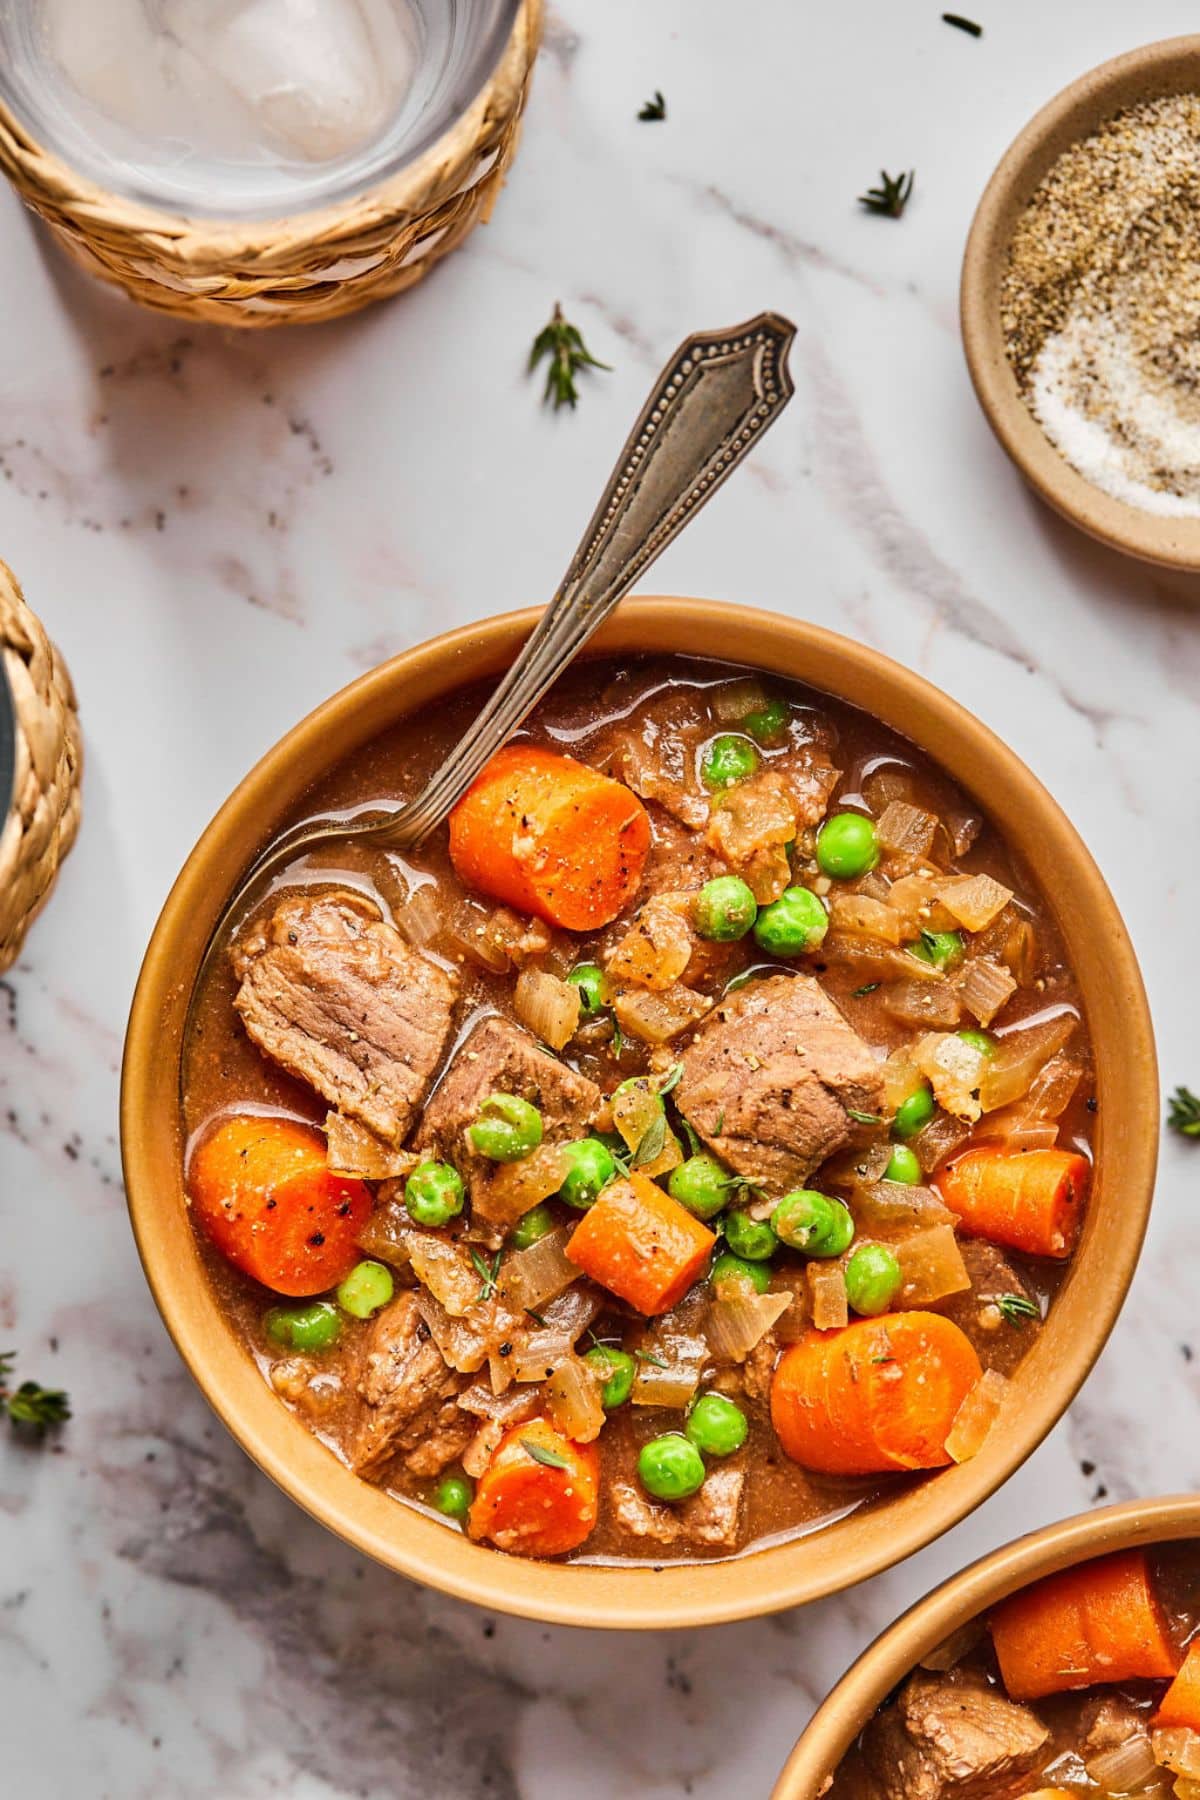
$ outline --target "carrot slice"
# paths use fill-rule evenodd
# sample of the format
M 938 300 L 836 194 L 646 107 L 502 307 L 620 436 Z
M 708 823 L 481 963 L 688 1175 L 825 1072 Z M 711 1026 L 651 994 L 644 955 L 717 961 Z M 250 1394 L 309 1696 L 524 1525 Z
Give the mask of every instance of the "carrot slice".
M 281 1294 L 297 1297 L 320 1293 L 336 1285 L 359 1260 L 357 1237 L 372 1208 L 371 1194 L 362 1181 L 333 1173 L 327 1166 L 325 1140 L 317 1130 L 293 1120 L 274 1116 L 237 1115 L 226 1117 L 200 1141 L 192 1155 L 186 1180 L 196 1219 L 214 1245 L 244 1273 Z
M 604 1287 L 647 1315 L 662 1313 L 673 1307 L 702 1275 L 717 1239 L 689 1212 L 640 1171 L 632 1171 L 628 1178 L 612 1182 L 584 1215 L 565 1248 L 568 1259 Z
M 967 1152 L 938 1173 L 935 1184 L 947 1206 L 956 1213 L 965 1232 L 1029 1254 L 1064 1259 L 1072 1253 L 1079 1231 L 1091 1168 L 1084 1156 L 1057 1148 L 1012 1152 L 985 1145 Z
M 857 1321 L 838 1331 L 808 1331 L 779 1361 L 770 1390 L 772 1424 L 786 1453 L 801 1466 L 825 1474 L 853 1475 L 941 1467 L 952 1461 L 945 1444 L 963 1401 L 983 1375 L 978 1356 L 962 1329 L 940 1315 L 913 1310 L 878 1319 Z
M 1152 1722 L 1156 1728 L 1185 1728 L 1200 1733 L 1200 1640 L 1194 1640 L 1189 1646 L 1183 1663 L 1168 1689 Z
M 589 930 L 611 922 L 636 892 L 650 843 L 650 821 L 644 805 L 630 789 L 574 759 L 521 742 L 497 751 L 449 818 L 450 854 L 460 879 L 514 907 L 571 930 Z
M 579 1444 L 561 1434 L 543 1418 L 513 1426 L 501 1441 L 477 1485 L 468 1520 L 469 1535 L 475 1539 L 486 1538 L 505 1551 L 540 1557 L 562 1555 L 578 1547 L 593 1530 L 598 1516 L 599 1454 L 595 1444 Z
M 1003 1602 L 991 1615 L 990 1628 L 1004 1685 L 1013 1700 L 1033 1700 L 1059 1692 L 1134 1679 L 1172 1679 L 1180 1663 L 1151 1580 L 1145 1553 L 1136 1550 L 1112 1554 L 1047 1577 Z

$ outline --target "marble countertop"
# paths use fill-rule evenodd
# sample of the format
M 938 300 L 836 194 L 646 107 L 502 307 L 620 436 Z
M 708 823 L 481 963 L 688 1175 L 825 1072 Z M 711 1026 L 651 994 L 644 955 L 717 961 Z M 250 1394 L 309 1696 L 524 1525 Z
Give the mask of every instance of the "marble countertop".
M 1125 1315 L 1077 1406 L 1005 1490 L 946 1538 L 882 1578 L 810 1609 L 710 1632 L 615 1637 L 497 1619 L 393 1579 L 324 1533 L 259 1475 L 212 1417 L 165 1336 L 140 1272 L 123 1206 L 115 1122 L 121 1036 L 140 956 L 169 883 L 203 825 L 250 763 L 312 704 L 381 658 L 450 626 L 544 596 L 557 579 L 651 377 L 680 336 L 774 306 L 798 321 L 795 403 L 755 459 L 656 567 L 657 590 L 732 597 L 832 625 L 916 667 L 1001 731 L 1067 807 L 1111 881 L 1144 961 L 1166 1084 L 1200 1080 L 1194 1025 L 1200 627 L 1196 583 L 1130 564 L 1082 540 L 1027 494 L 990 436 L 969 390 L 955 323 L 958 261 L 974 202 L 999 154 L 1033 109 L 1087 65 L 1195 23 L 1185 0 L 1099 1 L 1050 34 L 1033 0 L 979 5 L 981 42 L 943 26 L 936 5 L 788 7 L 775 0 L 560 0 L 552 12 L 520 157 L 491 225 L 411 295 L 337 326 L 263 336 L 212 331 L 142 314 L 67 267 L 7 192 L 0 198 L 0 548 L 66 653 L 79 686 L 88 750 L 83 832 L 54 899 L 0 990 L 0 1344 L 20 1347 L 25 1372 L 69 1388 L 76 1415 L 54 1450 L 0 1443 L 0 1725 L 6 1790 L 38 1800 L 229 1800 L 471 1797 L 764 1796 L 811 1709 L 869 1637 L 940 1578 L 1017 1533 L 1102 1500 L 1200 1486 L 1200 1359 L 1195 1360 L 1198 1150 L 1167 1143 L 1148 1246 Z M 522 358 L 557 298 L 613 372 L 590 377 L 575 415 L 543 412 Z M 883 164 L 917 169 L 916 195 L 900 224 L 865 216 L 853 200 Z M 638 124 L 637 107 L 657 87 L 667 95 L 667 123 Z

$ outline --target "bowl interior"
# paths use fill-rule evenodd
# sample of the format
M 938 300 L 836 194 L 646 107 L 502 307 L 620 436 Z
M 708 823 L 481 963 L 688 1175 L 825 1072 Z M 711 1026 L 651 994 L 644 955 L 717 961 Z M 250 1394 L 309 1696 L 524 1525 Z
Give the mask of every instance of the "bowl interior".
M 714 645 L 736 645 L 739 660 L 802 681 L 849 701 L 909 738 L 949 771 L 1021 851 L 1055 913 L 1084 997 L 1098 1073 L 1097 1180 L 1082 1240 L 1047 1325 L 1022 1365 L 1000 1419 L 977 1458 L 814 1534 L 728 1561 L 662 1569 L 538 1564 L 487 1550 L 354 1477 L 278 1402 L 226 1323 L 205 1277 L 183 1200 L 179 1081 L 181 1041 L 192 982 L 211 928 L 239 874 L 321 773 L 403 713 L 505 668 L 538 616 L 534 610 L 489 620 L 412 650 L 352 684 L 303 721 L 248 775 L 203 836 L 171 892 L 147 953 L 129 1022 L 122 1092 L 122 1145 L 132 1222 L 150 1285 L 177 1346 L 215 1410 L 251 1456 L 310 1513 L 365 1552 L 395 1569 L 492 1608 L 559 1622 L 645 1628 L 714 1622 L 761 1614 L 841 1589 L 898 1561 L 956 1522 L 996 1488 L 1036 1446 L 1072 1398 L 1109 1334 L 1134 1268 L 1148 1215 L 1157 1149 L 1157 1082 L 1146 1002 L 1132 948 L 1103 880 L 1067 819 L 1027 769 L 977 720 L 915 675 L 851 641 L 794 621 L 717 602 L 654 599 L 626 602 L 594 641 L 595 655 L 711 654 Z
M 966 244 L 961 286 L 961 323 L 968 368 L 985 415 L 1007 453 L 1041 497 L 1078 527 L 1112 547 L 1156 564 L 1191 570 L 1200 568 L 1200 520 L 1162 518 L 1112 497 L 1078 474 L 1048 439 L 1024 401 L 1006 353 L 1000 315 L 1000 292 L 1014 226 L 1052 165 L 1064 151 L 1123 108 L 1160 96 L 1200 90 L 1200 35 L 1159 41 L 1107 62 L 1070 85 L 1046 105 L 1019 134 L 998 165 L 979 204 Z
M 1200 1497 L 1194 1495 L 1123 1504 L 1067 1519 L 1015 1541 L 947 1581 L 882 1634 L 833 1689 L 798 1742 L 774 1790 L 772 1800 L 818 1800 L 824 1784 L 874 1713 L 918 1661 L 955 1631 L 1009 1595 L 1044 1576 L 1113 1551 L 1200 1537 Z

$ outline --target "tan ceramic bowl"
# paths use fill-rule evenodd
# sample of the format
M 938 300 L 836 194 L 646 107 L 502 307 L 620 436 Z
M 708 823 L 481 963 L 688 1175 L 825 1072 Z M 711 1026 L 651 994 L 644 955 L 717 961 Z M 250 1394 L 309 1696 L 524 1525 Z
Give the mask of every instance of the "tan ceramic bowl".
M 1125 106 L 1181 91 L 1200 91 L 1200 36 L 1191 35 L 1155 42 L 1105 63 L 1071 84 L 1034 116 L 1005 153 L 982 196 L 967 240 L 961 282 L 961 327 L 968 366 L 982 409 L 1001 444 L 1036 492 L 1069 521 L 1109 546 L 1150 562 L 1186 570 L 1200 569 L 1200 520 L 1162 518 L 1113 498 L 1076 472 L 1047 438 L 1023 400 L 1005 350 L 1000 322 L 1000 290 L 1013 228 L 1046 173 L 1061 153 Z
M 129 1207 L 146 1274 L 169 1330 L 210 1403 L 250 1456 L 311 1514 L 355 1546 L 394 1569 L 491 1608 L 552 1621 L 611 1627 L 679 1627 L 757 1615 L 831 1593 L 886 1568 L 953 1525 L 1001 1484 L 1043 1438 L 1075 1394 L 1110 1332 L 1132 1274 L 1148 1216 L 1157 1146 L 1157 1089 L 1150 1021 L 1134 954 L 1110 894 L 1072 826 L 1028 770 L 977 720 L 915 675 L 858 644 L 802 623 L 728 604 L 677 599 L 627 601 L 597 637 L 596 652 L 615 656 L 675 652 L 704 656 L 729 647 L 741 661 L 803 681 L 872 712 L 946 767 L 1020 848 L 1054 906 L 1086 1001 L 1099 1072 L 1098 1179 L 1079 1251 L 1045 1329 L 1013 1384 L 1009 1403 L 978 1458 L 908 1489 L 863 1516 L 738 1560 L 665 1568 L 559 1565 L 522 1561 L 482 1547 L 355 1477 L 278 1402 L 228 1325 L 206 1279 L 184 1203 L 179 1092 L 181 1039 L 192 981 L 210 930 L 240 872 L 295 811 L 313 780 L 405 713 L 505 669 L 538 616 L 533 610 L 487 620 L 413 649 L 358 680 L 312 713 L 260 762 L 222 808 L 190 857 L 169 896 L 144 961 L 128 1028 L 122 1089 L 122 1142 Z
M 830 1776 L 872 1715 L 923 1656 L 943 1642 L 950 1634 L 1019 1589 L 1044 1576 L 1113 1551 L 1200 1537 L 1200 1495 L 1125 1503 L 1061 1521 L 1007 1545 L 944 1583 L 883 1633 L 833 1689 L 798 1742 L 773 1792 L 772 1800 L 818 1800 Z

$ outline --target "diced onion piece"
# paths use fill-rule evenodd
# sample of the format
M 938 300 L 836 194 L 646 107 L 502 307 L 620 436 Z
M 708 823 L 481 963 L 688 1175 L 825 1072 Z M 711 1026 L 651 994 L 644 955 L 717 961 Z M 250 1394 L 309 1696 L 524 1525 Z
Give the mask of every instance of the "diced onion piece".
M 953 876 L 939 882 L 937 892 L 938 898 L 964 929 L 974 932 L 984 929 L 1013 898 L 1013 892 L 985 873 L 970 875 Z
M 937 816 L 902 799 L 893 799 L 885 806 L 876 823 L 876 840 L 893 860 L 902 866 L 911 868 L 928 858 L 939 823 Z
M 507 1429 L 506 1425 L 499 1419 L 486 1420 L 471 1439 L 462 1455 L 461 1462 L 465 1473 L 473 1480 L 478 1480 L 489 1465 Z
M 1154 1730 L 1151 1741 L 1154 1758 L 1159 1765 L 1192 1780 L 1200 1781 L 1200 1734 L 1184 1726 Z
M 480 1381 L 474 1384 L 459 1396 L 457 1403 L 459 1409 L 474 1416 L 498 1420 L 506 1424 L 529 1416 L 538 1401 L 527 1389 L 510 1391 L 502 1395 L 495 1394 L 489 1384 Z
M 882 1064 L 880 1072 L 883 1083 L 885 1107 L 889 1113 L 895 1113 L 904 1102 L 912 1096 L 922 1084 L 923 1077 L 912 1061 L 910 1047 L 906 1045 L 892 1052 Z
M 495 1345 L 496 1338 L 494 1320 L 481 1317 L 475 1322 L 453 1317 L 428 1293 L 423 1291 L 417 1294 L 417 1307 L 434 1341 L 448 1365 L 460 1373 L 473 1374 L 480 1369 Z
M 909 1142 L 909 1147 L 917 1157 L 923 1172 L 928 1175 L 934 1172 L 971 1138 L 971 1127 L 943 1111 L 937 1111 L 934 1116 Z
M 797 815 L 795 802 L 782 776 L 774 771 L 765 771 L 723 792 L 713 804 L 706 836 L 707 845 L 733 865 L 742 865 L 758 850 L 787 843 L 796 836 Z
M 429 883 L 415 888 L 393 910 L 395 923 L 402 936 L 415 948 L 424 949 L 433 945 L 443 933 L 445 920 L 444 908 L 435 883 Z
M 986 1059 L 980 1085 L 980 1099 L 984 1112 L 991 1112 L 1020 1100 L 1030 1089 L 1035 1077 L 1048 1061 L 1062 1049 L 1077 1029 L 1078 1019 L 1076 1015 L 1064 1012 L 1051 1020 L 1006 1032 L 990 1059 Z
M 580 1272 L 565 1255 L 565 1246 L 571 1235 L 571 1226 L 562 1226 L 538 1239 L 526 1249 L 510 1253 L 503 1259 L 498 1279 L 498 1291 L 506 1306 L 517 1312 L 528 1310 L 544 1312 L 547 1302 L 554 1300 L 579 1278 Z
M 632 983 L 659 993 L 671 988 L 682 974 L 691 958 L 695 940 L 687 920 L 674 907 L 650 900 L 641 909 L 633 922 L 606 959 L 607 970 L 615 981 Z
M 929 1033 L 913 1047 L 913 1061 L 929 1080 L 938 1103 L 944 1110 L 969 1123 L 976 1121 L 981 1115 L 981 1084 L 990 1065 L 983 1052 L 957 1035 Z
M 880 1181 L 892 1154 L 893 1146 L 887 1142 L 877 1142 L 861 1148 L 846 1151 L 822 1165 L 820 1178 L 823 1188 L 839 1193 L 851 1193 Z
M 837 1263 L 812 1261 L 806 1267 L 806 1277 L 810 1295 L 812 1324 L 817 1330 L 843 1328 L 849 1321 L 847 1292 L 843 1268 Z
M 461 1245 L 447 1238 L 414 1230 L 410 1232 L 408 1244 L 411 1265 L 418 1279 L 451 1317 L 463 1317 L 476 1302 L 480 1287 L 480 1277 L 472 1262 L 468 1251 Z
M 704 1367 L 709 1358 L 707 1339 L 683 1332 L 661 1332 L 636 1352 L 637 1365 L 631 1397 L 633 1404 L 684 1409 L 695 1394 Z
M 499 1165 L 482 1181 L 475 1181 L 472 1192 L 472 1207 L 474 1216 L 504 1229 L 511 1229 L 531 1208 L 558 1191 L 569 1170 L 570 1164 L 563 1146 L 542 1143 L 528 1155 L 515 1162 Z
M 542 1307 L 536 1309 L 548 1327 L 565 1332 L 574 1343 L 601 1312 L 605 1302 L 597 1290 L 588 1282 L 580 1280 Z
M 1051 1058 L 1031 1081 L 1026 1100 L 1027 1109 L 1038 1118 L 1049 1120 L 1059 1118 L 1070 1102 L 1082 1078 L 1083 1071 L 1079 1064 L 1061 1052 Z
M 781 896 L 791 882 L 791 866 L 786 849 L 781 845 L 773 845 L 756 849 L 740 868 L 740 872 L 750 889 L 757 904 L 761 906 L 770 904 Z
M 1054 1121 L 1032 1117 L 1022 1106 L 1016 1106 L 988 1116 L 987 1135 L 1002 1142 L 1007 1151 L 1021 1151 L 1051 1148 L 1058 1142 L 1058 1128 Z
M 937 930 L 953 926 L 954 920 L 936 900 L 936 888 L 941 877 L 927 874 L 908 874 L 892 882 L 887 894 L 888 905 L 901 917 L 905 939 L 914 939 L 922 928 Z
M 982 1026 L 988 1027 L 1016 990 L 1017 984 L 1011 973 L 1005 968 L 986 958 L 971 959 L 964 965 L 956 984 L 963 1003 Z
M 893 982 L 884 989 L 881 1003 L 889 1016 L 901 1023 L 920 1028 L 950 1028 L 958 1025 L 962 1012 L 962 1004 L 958 993 L 948 982 L 919 979 Z
M 954 1667 L 982 1641 L 986 1628 L 982 1620 L 975 1619 L 955 1630 L 944 1640 L 920 1658 L 918 1666 L 931 1672 L 943 1673 Z
M 1004 943 L 1001 958 L 1021 987 L 1027 987 L 1032 984 L 1036 972 L 1037 958 L 1036 932 L 1031 922 L 1019 918 L 1014 924 Z
M 881 815 L 892 800 L 910 800 L 913 792 L 914 780 L 911 770 L 897 763 L 889 763 L 873 771 L 862 783 L 862 792 L 872 812 Z
M 573 1354 L 574 1345 L 570 1333 L 558 1328 L 533 1330 L 516 1340 L 510 1356 L 505 1360 L 511 1372 L 512 1379 L 518 1383 L 541 1382 L 550 1378 L 558 1367 Z
M 898 945 L 901 940 L 903 929 L 901 916 L 886 903 L 861 893 L 843 894 L 834 895 L 829 907 L 832 926 L 839 930 L 858 934 L 887 944 Z
M 938 1224 L 916 1231 L 909 1236 L 893 1242 L 891 1247 L 901 1268 L 902 1284 L 896 1302 L 899 1307 L 920 1308 L 951 1295 L 969 1290 L 972 1284 L 961 1253 L 953 1226 L 949 1224 Z
M 954 1216 L 932 1189 L 920 1185 L 884 1180 L 876 1180 L 857 1187 L 851 1199 L 851 1207 L 857 1226 L 871 1235 L 885 1238 L 910 1234 L 913 1228 L 952 1223 Z
M 385 1201 L 377 1205 L 358 1235 L 358 1245 L 368 1256 L 376 1258 L 398 1268 L 409 1267 L 411 1240 L 416 1234 L 406 1211 L 396 1201 Z
M 750 713 L 760 710 L 767 704 L 768 697 L 762 683 L 753 677 L 737 678 L 711 689 L 707 696 L 713 716 L 718 722 L 725 724 L 740 722 Z
M 779 1342 L 785 1346 L 798 1341 L 811 1325 L 811 1295 L 804 1268 L 795 1267 L 778 1272 L 773 1279 L 778 1285 L 772 1291 L 786 1295 L 789 1307 L 778 1319 L 775 1326 L 775 1334 Z
M 969 1391 L 960 1405 L 945 1441 L 945 1450 L 955 1464 L 960 1464 L 973 1458 L 982 1447 L 998 1415 L 1008 1387 L 1007 1379 L 995 1369 L 988 1369 Z
M 581 995 L 578 987 L 540 970 L 526 968 L 518 976 L 513 996 L 516 1015 L 534 1035 L 556 1050 L 561 1050 L 574 1034 L 579 1022 Z
M 591 1368 L 575 1356 L 568 1356 L 556 1369 L 546 1383 L 545 1396 L 548 1410 L 555 1425 L 567 1437 L 577 1442 L 585 1443 L 594 1441 L 603 1427 L 605 1416 L 600 1397 L 601 1386 Z
M 626 1035 L 653 1045 L 666 1043 L 693 1024 L 712 1008 L 713 1000 L 677 982 L 673 987 L 659 993 L 631 987 L 618 994 L 614 1002 L 614 1011 L 620 1028 Z
M 644 1174 L 653 1179 L 678 1165 L 683 1159 L 678 1139 L 665 1124 L 662 1102 L 646 1080 L 640 1078 L 631 1086 L 614 1094 L 611 1101 L 614 1126 L 637 1161 L 635 1166 Z
M 793 1297 L 790 1292 L 769 1292 L 727 1299 L 718 1297 L 711 1303 L 704 1322 L 704 1329 L 710 1351 L 715 1360 L 741 1362 L 791 1306 Z
M 399 1178 L 407 1175 L 416 1164 L 418 1158 L 412 1153 L 389 1145 L 357 1121 L 347 1118 L 335 1109 L 327 1113 L 325 1124 L 327 1165 L 334 1172 L 374 1181 Z
M 1124 1796 L 1144 1793 L 1147 1784 L 1162 1771 L 1155 1758 L 1149 1735 L 1145 1732 L 1135 1732 L 1126 1742 L 1096 1755 L 1085 1762 L 1086 1773 L 1104 1792 Z

